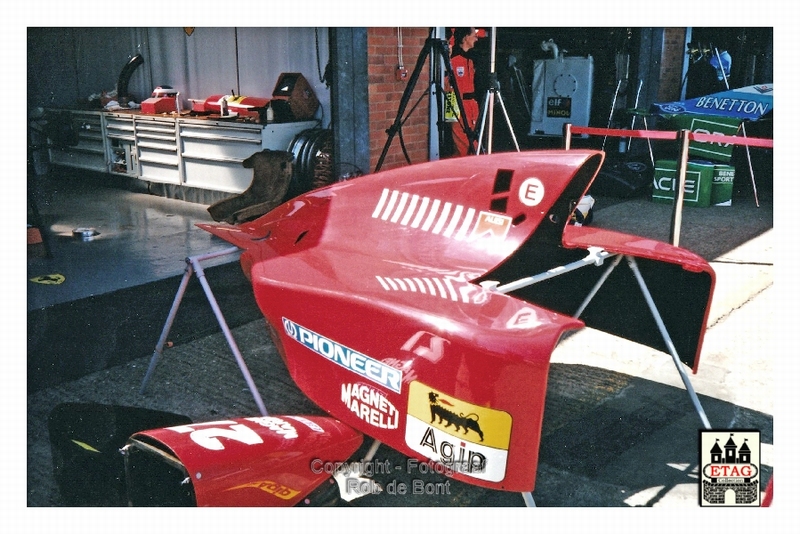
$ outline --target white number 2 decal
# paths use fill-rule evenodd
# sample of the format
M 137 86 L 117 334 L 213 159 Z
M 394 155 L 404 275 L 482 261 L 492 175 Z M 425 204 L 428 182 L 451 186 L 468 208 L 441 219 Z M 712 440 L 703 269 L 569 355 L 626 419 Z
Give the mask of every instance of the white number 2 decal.
M 210 450 L 224 450 L 224 444 L 217 438 L 224 438 L 240 442 L 247 445 L 251 445 L 263 443 L 262 438 L 252 429 L 244 425 L 235 423 L 234 421 L 216 421 L 216 422 L 170 427 L 171 430 L 181 433 L 190 433 L 190 438 L 198 445 Z M 227 428 L 217 426 L 198 429 L 192 427 L 205 425 L 231 425 Z

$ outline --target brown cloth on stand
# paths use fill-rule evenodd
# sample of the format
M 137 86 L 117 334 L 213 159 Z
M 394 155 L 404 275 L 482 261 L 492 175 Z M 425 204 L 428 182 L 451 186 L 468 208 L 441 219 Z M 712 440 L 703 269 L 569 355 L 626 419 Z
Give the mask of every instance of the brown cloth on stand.
M 223 221 L 230 224 L 237 224 L 251 220 L 267 213 L 282 203 L 288 191 L 293 172 L 293 153 L 265 149 L 250 156 L 242 162 L 243 168 L 253 168 L 253 179 L 248 189 L 238 195 L 224 199 L 206 208 L 213 219 L 218 222 Z

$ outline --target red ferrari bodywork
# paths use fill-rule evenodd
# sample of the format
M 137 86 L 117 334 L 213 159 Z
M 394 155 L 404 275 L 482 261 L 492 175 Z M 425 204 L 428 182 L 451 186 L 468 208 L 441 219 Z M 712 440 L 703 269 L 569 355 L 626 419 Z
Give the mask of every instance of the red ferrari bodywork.
M 714 283 L 714 272 L 701 257 L 661 242 L 568 223 L 570 216 L 602 164 L 603 152 L 584 150 L 553 150 L 466 157 L 390 170 L 336 184 L 296 197 L 255 221 L 236 226 L 204 224 L 198 226 L 242 248 L 241 263 L 291 376 L 306 395 L 335 418 L 410 456 L 444 464 L 454 478 L 488 488 L 527 492 L 534 488 L 550 356 L 563 333 L 587 325 L 664 350 L 665 344 L 630 271 L 616 268 L 577 319 L 573 315 L 606 270 L 591 265 L 506 294 L 492 289 L 499 284 L 559 269 L 597 249 L 636 258 L 682 361 L 696 369 Z
M 145 431 L 134 434 L 128 441 L 126 466 L 130 500 L 137 505 L 163 505 L 192 504 L 198 506 L 293 506 L 331 475 L 333 467 L 346 461 L 360 446 L 363 438 L 361 433 L 329 417 L 309 416 L 259 416 L 178 426 Z M 177 472 L 177 479 L 170 481 L 162 478 L 156 484 L 148 465 L 154 460 L 171 465 Z M 175 499 L 179 487 L 185 488 L 186 497 L 182 500 Z

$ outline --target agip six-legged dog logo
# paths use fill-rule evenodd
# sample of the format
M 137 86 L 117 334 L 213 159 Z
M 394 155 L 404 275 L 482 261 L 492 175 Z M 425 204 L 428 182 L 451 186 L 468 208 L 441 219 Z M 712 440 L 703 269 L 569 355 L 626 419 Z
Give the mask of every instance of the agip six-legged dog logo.
M 456 413 L 447 409 L 439 403 L 439 394 L 432 391 L 428 394 L 430 404 L 431 418 L 432 425 L 438 416 L 438 424 L 444 423 L 445 428 L 454 425 L 456 433 L 463 427 L 463 433 L 467 434 L 470 429 L 479 435 L 481 441 L 483 441 L 484 435 L 479 425 L 479 417 L 476 413 L 471 413 L 467 415 Z
M 408 447 L 423 456 L 468 476 L 487 481 L 500 482 L 505 478 L 512 423 L 511 415 L 504 411 L 474 404 L 452 396 L 414 379 L 409 384 L 408 408 L 406 418 L 405 440 Z

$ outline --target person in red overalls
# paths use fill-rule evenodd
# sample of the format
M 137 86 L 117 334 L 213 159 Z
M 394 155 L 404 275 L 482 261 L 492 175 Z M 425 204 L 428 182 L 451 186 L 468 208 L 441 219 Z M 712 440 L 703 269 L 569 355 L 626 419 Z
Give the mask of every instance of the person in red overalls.
M 475 75 L 475 65 L 468 52 L 474 48 L 479 36 L 478 31 L 473 27 L 471 28 L 455 28 L 453 36 L 451 58 L 451 63 L 455 76 L 457 86 L 464 106 L 461 112 L 466 118 L 470 129 L 476 131 L 479 112 L 479 107 L 474 85 Z M 476 153 L 476 141 L 468 138 L 463 127 L 463 122 L 460 118 L 458 123 L 451 123 L 452 136 L 454 148 L 454 156 L 462 156 Z

